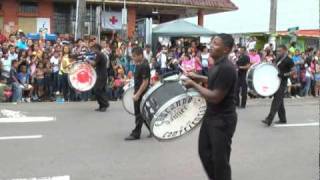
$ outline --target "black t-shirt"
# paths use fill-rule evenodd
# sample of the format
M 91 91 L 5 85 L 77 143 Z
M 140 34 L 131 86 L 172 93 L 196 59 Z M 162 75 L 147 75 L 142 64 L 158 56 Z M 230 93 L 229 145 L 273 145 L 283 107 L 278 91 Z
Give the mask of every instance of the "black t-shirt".
M 291 58 L 290 59 L 287 55 L 284 59 L 282 58 L 281 57 L 276 59 L 276 65 L 277 65 L 281 75 L 285 75 L 283 74 L 290 72 L 293 67 L 294 67 L 294 63 Z M 282 80 L 287 80 L 288 77 L 283 77 Z M 282 62 L 279 61 L 283 60 L 282 61 Z
M 239 59 L 236 63 L 238 67 L 242 66 L 246 66 L 246 65 L 250 64 L 250 60 L 249 56 L 245 55 L 241 55 L 239 58 Z M 238 76 L 246 76 L 247 70 L 248 69 L 239 69 L 238 72 Z
M 150 68 L 147 60 L 144 60 L 142 64 L 136 65 L 134 76 L 134 93 L 136 93 L 139 89 L 143 82 L 143 80 L 149 79 L 148 80 L 148 84 L 149 86 L 150 74 Z M 144 91 L 143 94 L 145 93 Z
M 207 108 L 205 117 L 209 118 L 210 119 L 217 119 L 217 117 L 228 116 L 232 116 L 232 117 L 236 116 L 235 94 L 237 78 L 237 73 L 235 68 L 231 61 L 228 60 L 227 57 L 223 57 L 215 64 L 213 68 L 209 70 L 208 79 L 208 89 L 212 90 L 217 89 L 218 89 L 222 90 L 226 92 L 226 94 L 224 98 L 219 104 L 215 104 L 208 102 L 207 103 Z
M 96 54 L 96 72 L 99 79 L 102 78 L 107 78 L 107 57 L 103 54 L 100 52 Z

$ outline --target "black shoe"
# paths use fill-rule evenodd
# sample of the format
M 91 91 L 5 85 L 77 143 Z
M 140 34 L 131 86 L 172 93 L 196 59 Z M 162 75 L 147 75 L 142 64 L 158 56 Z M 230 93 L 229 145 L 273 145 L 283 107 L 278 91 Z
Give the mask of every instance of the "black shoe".
M 147 137 L 150 138 L 154 137 L 153 136 L 151 132 Z
M 275 122 L 275 124 L 286 124 L 288 122 L 284 121 L 279 121 Z
M 132 135 L 130 135 L 124 139 L 127 141 L 136 140 L 140 139 L 140 137 Z
M 107 108 L 108 107 L 102 107 L 104 108 L 100 108 L 99 111 L 100 112 L 106 112 Z
M 271 122 L 272 123 L 270 120 L 266 119 L 261 121 L 263 122 L 262 123 L 266 124 L 267 126 L 271 126 Z
M 100 111 L 101 108 L 97 108 L 97 109 L 94 110 L 96 111 Z

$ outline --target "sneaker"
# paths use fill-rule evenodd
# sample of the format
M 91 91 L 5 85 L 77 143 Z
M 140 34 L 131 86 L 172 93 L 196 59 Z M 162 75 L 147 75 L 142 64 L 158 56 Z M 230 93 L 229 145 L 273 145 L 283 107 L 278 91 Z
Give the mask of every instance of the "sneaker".
M 23 98 L 22 97 L 21 102 L 26 102 L 26 100 L 27 99 Z
M 298 95 L 294 96 L 298 99 L 302 98 Z
M 26 102 L 30 103 L 31 102 L 31 98 L 26 98 Z

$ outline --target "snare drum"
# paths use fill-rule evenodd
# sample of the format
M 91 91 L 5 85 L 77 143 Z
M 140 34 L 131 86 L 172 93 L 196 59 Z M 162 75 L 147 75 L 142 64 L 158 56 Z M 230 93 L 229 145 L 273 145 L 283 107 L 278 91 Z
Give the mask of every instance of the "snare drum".
M 70 84 L 72 88 L 81 92 L 84 92 L 89 90 L 93 88 L 97 79 L 97 75 L 96 72 L 93 67 L 89 64 L 85 62 L 76 62 L 71 66 L 70 71 L 68 77 L 69 84 Z
M 254 93 L 258 95 L 266 97 L 271 96 L 276 93 L 280 86 L 281 81 L 279 77 L 278 78 L 279 71 L 277 67 L 272 64 L 266 63 L 262 63 L 260 64 L 256 64 L 252 66 L 251 67 L 248 71 L 247 78 L 247 83 L 250 90 Z
M 122 103 L 124 108 L 129 114 L 133 115 L 135 114 L 134 107 L 134 103 L 133 99 L 134 93 L 134 81 L 131 81 L 123 88 L 124 92 L 122 99 Z
M 161 140 L 168 140 L 176 138 L 181 136 L 189 132 L 199 125 L 205 113 L 207 105 L 205 99 L 201 97 L 199 93 L 192 89 L 186 90 L 179 80 L 175 77 L 169 77 L 158 83 L 156 85 L 149 89 L 143 97 L 140 107 L 141 113 L 146 122 L 150 127 L 150 129 L 156 139 Z

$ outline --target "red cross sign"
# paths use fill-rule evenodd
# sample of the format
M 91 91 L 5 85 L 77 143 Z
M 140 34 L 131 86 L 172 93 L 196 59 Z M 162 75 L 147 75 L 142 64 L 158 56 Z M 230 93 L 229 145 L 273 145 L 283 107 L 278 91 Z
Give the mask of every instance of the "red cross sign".
M 118 21 L 118 19 L 114 16 L 112 16 L 109 20 L 112 24 L 113 25 L 117 23 Z

